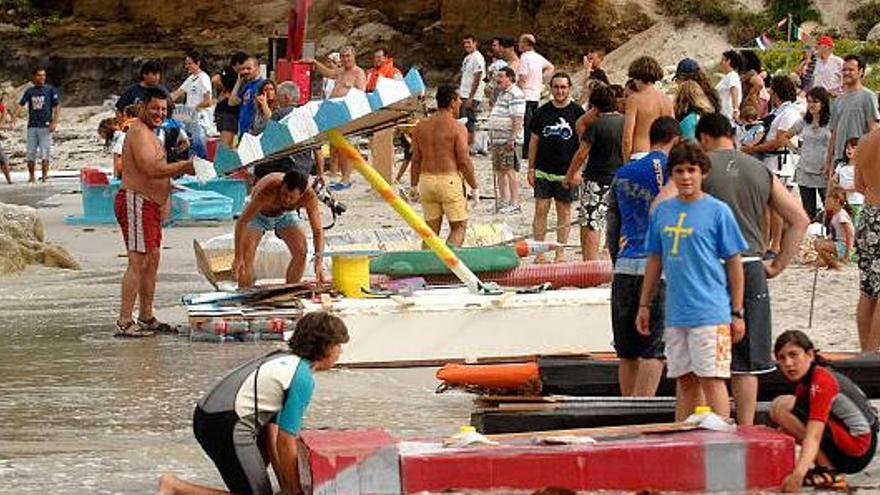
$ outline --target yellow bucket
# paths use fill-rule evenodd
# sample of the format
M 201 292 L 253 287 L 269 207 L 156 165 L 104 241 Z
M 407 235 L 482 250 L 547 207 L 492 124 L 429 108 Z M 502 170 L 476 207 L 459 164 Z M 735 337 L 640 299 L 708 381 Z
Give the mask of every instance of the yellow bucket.
M 334 288 L 347 297 L 356 298 L 362 298 L 367 296 L 362 289 L 370 289 L 369 259 L 368 255 L 358 255 L 333 255 L 331 272 Z

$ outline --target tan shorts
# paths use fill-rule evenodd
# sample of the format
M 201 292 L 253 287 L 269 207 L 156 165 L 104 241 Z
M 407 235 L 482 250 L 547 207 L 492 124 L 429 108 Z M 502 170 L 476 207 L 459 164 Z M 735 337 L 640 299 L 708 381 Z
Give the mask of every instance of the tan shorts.
M 493 168 L 494 171 L 504 171 L 513 169 L 514 170 L 519 171 L 519 162 L 514 146 L 513 150 L 508 144 L 493 144 L 491 147 L 491 152 Z
M 418 186 L 424 218 L 429 221 L 438 219 L 444 216 L 451 222 L 460 222 L 468 219 L 467 203 L 464 192 L 461 176 L 457 174 L 429 175 L 422 174 Z
M 691 328 L 667 327 L 664 333 L 667 372 L 668 378 L 676 378 L 691 373 L 703 378 L 730 378 L 732 351 L 732 342 L 729 324 L 722 324 Z

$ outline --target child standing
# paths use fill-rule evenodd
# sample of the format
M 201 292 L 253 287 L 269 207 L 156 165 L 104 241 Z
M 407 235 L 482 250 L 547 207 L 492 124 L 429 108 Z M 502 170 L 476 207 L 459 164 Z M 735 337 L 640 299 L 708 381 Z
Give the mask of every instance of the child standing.
M 665 333 L 668 376 L 677 380 L 678 397 L 676 407 L 676 420 L 684 420 L 700 403 L 701 390 L 713 412 L 725 418 L 730 415 L 729 399 L 725 381 L 730 375 L 732 343 L 744 337 L 743 293 L 744 279 L 740 253 L 748 248 L 729 206 L 701 191 L 702 180 L 711 167 L 709 158 L 695 145 L 683 142 L 671 150 L 667 167 L 678 196 L 659 203 L 650 216 L 645 248 L 649 257 L 640 299 L 636 328 L 644 335 L 649 335 L 650 303 L 662 269 L 667 280 Z
M 849 205 L 852 211 L 852 221 L 856 222 L 864 202 L 864 196 L 855 190 L 855 171 L 853 159 L 854 154 L 859 142 L 859 138 L 851 138 L 847 141 L 845 149 L 846 161 L 838 163 L 836 167 L 832 182 L 846 193 L 846 201 Z

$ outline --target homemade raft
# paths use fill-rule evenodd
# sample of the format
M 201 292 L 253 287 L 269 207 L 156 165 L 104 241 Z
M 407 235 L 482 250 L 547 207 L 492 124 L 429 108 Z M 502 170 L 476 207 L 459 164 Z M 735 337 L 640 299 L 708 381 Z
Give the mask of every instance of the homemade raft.
M 697 429 L 680 423 L 490 436 L 495 445 L 445 449 L 439 439 L 399 439 L 382 430 L 304 431 L 299 434 L 300 478 L 306 492 L 316 494 L 386 494 L 461 491 L 474 491 L 494 493 L 527 492 L 552 487 L 581 491 L 613 490 L 710 492 L 777 489 L 794 466 L 795 447 L 792 438 L 765 427 L 741 427 L 731 434 Z

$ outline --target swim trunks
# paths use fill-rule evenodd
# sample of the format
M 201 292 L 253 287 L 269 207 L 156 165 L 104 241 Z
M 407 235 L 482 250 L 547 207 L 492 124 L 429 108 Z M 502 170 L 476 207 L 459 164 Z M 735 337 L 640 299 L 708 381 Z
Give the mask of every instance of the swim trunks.
M 258 213 L 248 224 L 248 228 L 256 230 L 267 231 L 273 231 L 277 232 L 286 228 L 294 227 L 303 221 L 293 211 L 288 211 L 276 216 L 268 216 Z
M 120 189 L 115 197 L 114 209 L 116 217 L 121 229 L 127 251 L 144 253 L 160 247 L 162 234 L 161 229 L 162 214 L 160 205 L 139 193 L 130 190 Z
M 731 370 L 733 374 L 751 374 L 755 375 L 772 372 L 776 369 L 772 355 L 772 343 L 771 308 L 769 291 L 763 262 L 758 259 L 753 260 L 743 260 L 744 282 L 743 306 L 746 331 L 745 336 L 738 342 L 733 345 Z
M 606 196 L 610 188 L 610 184 L 604 184 L 597 182 L 586 180 L 580 190 L 579 222 L 581 226 L 597 231 L 604 227 L 607 210 Z
M 880 206 L 865 204 L 860 212 L 856 230 L 856 250 L 860 275 L 860 290 L 866 296 L 873 299 L 880 298 Z
M 445 215 L 449 222 L 460 222 L 468 219 L 467 203 L 464 192 L 461 176 L 457 174 L 422 174 L 418 185 L 420 200 L 422 206 L 424 218 L 429 221 L 438 219 Z

